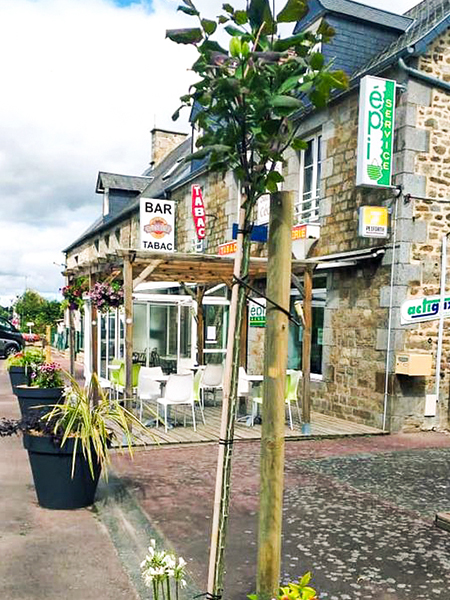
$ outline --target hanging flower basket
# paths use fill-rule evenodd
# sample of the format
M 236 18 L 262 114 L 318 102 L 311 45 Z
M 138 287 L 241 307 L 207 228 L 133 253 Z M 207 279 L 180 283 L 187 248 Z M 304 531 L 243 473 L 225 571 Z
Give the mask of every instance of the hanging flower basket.
M 80 277 L 61 289 L 61 292 L 64 298 L 63 305 L 71 310 L 81 310 L 83 307 L 83 294 L 88 291 L 88 283 L 86 277 Z
M 89 293 L 89 296 L 92 303 L 102 313 L 108 312 L 108 310 L 117 308 L 123 305 L 124 301 L 124 294 L 122 286 L 117 282 L 113 282 L 110 284 L 97 282 L 94 287 Z

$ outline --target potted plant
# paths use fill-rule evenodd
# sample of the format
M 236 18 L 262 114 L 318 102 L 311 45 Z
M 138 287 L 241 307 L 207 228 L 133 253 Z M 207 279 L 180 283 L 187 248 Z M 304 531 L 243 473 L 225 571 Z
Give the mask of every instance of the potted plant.
M 32 348 L 33 349 L 24 350 L 9 356 L 6 361 L 6 367 L 8 371 L 13 392 L 15 394 L 15 387 L 19 385 L 25 385 L 29 383 L 33 367 L 43 363 L 44 359 L 43 353 L 40 349 Z
M 17 385 L 14 389 L 18 399 L 21 413 L 23 418 L 27 417 L 31 413 L 38 411 L 41 415 L 44 413 L 43 407 L 53 405 L 61 401 L 64 393 L 64 382 L 61 368 L 57 363 L 53 362 L 49 363 L 43 362 L 40 364 L 35 364 L 31 372 L 29 384 Z
M 111 283 L 101 282 L 97 282 L 89 293 L 89 296 L 93 305 L 96 306 L 99 311 L 104 313 L 111 309 L 120 307 L 124 302 L 124 294 L 122 285 L 118 282 L 114 281 Z
M 94 376 L 87 390 L 81 387 L 72 379 L 70 387 L 66 388 L 64 403 L 52 406 L 45 415 L 29 415 L 18 422 L 4 419 L 0 423 L 0 437 L 22 432 L 24 446 L 28 452 L 36 493 L 40 506 L 51 509 L 74 509 L 88 506 L 93 503 L 99 478 L 101 471 L 107 477 L 111 446 L 116 445 L 120 448 L 124 442 L 130 454 L 132 454 L 132 443 L 136 439 L 142 442 L 142 435 L 147 433 L 147 429 L 135 416 L 120 405 L 118 401 L 106 397 L 99 385 L 97 380 Z
M 63 304 L 64 308 L 67 308 L 71 310 L 82 310 L 84 302 L 83 299 L 83 294 L 88 291 L 88 281 L 86 277 L 80 277 L 70 282 L 68 285 L 67 285 L 60 289 L 64 299 Z

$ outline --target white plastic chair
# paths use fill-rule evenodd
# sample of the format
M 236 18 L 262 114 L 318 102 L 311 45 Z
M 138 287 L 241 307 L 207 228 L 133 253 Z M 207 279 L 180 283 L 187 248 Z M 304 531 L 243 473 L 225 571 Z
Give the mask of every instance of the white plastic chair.
M 173 374 L 169 376 L 165 389 L 165 396 L 157 399 L 158 413 L 158 426 L 159 424 L 159 407 L 161 404 L 164 408 L 164 416 L 165 432 L 167 433 L 168 429 L 167 424 L 167 408 L 171 405 L 190 405 L 192 409 L 192 414 L 194 430 L 196 432 L 195 407 L 195 402 L 193 381 L 193 373 L 188 374 Z M 205 423 L 203 412 L 201 409 L 203 423 Z
M 236 414 L 238 414 L 240 402 L 240 398 L 245 398 L 246 402 L 251 392 L 251 381 L 248 379 L 246 371 L 243 367 L 239 367 L 238 378 L 237 397 L 236 410 Z
M 177 373 L 180 374 L 188 374 L 193 371 L 192 370 L 194 366 L 194 361 L 190 358 L 181 358 L 178 360 L 177 367 Z
M 201 391 L 202 404 L 204 408 L 204 398 L 205 392 L 209 390 L 213 390 L 214 398 L 214 403 L 215 401 L 216 389 L 223 389 L 223 378 L 224 370 L 223 365 L 219 364 L 207 364 L 203 372 L 200 385 Z
M 143 410 L 143 405 L 144 401 L 148 401 L 155 400 L 161 396 L 161 388 L 160 384 L 157 380 L 158 376 L 164 376 L 161 367 L 141 367 L 138 377 L 137 393 L 137 397 L 140 403 L 139 414 L 140 419 L 142 422 Z

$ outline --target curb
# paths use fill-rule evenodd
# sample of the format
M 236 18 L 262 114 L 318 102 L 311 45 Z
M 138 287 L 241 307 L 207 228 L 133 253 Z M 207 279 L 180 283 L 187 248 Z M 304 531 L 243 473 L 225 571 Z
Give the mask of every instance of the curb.
M 148 600 L 151 592 L 144 584 L 140 574 L 140 565 L 146 554 L 151 539 L 155 539 L 158 546 L 168 550 L 173 550 L 172 544 L 151 522 L 137 501 L 133 493 L 128 490 L 124 482 L 117 475 L 110 474 L 108 481 L 100 480 L 96 499 L 93 511 L 106 528 L 115 547 L 124 569 L 136 591 L 136 597 L 140 600 Z M 188 572 L 186 576 L 187 585 L 183 592 L 183 598 L 190 599 L 204 594 L 199 590 Z

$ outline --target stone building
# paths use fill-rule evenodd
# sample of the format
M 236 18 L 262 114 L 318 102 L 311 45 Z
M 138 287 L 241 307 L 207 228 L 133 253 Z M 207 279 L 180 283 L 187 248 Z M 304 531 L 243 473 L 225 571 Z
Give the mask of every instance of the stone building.
M 285 153 L 283 189 L 296 192 L 294 238 L 300 235 L 307 240 L 294 244 L 294 253 L 307 252 L 318 261 L 314 279 L 312 356 L 311 361 L 313 410 L 392 430 L 448 426 L 450 379 L 448 364 L 450 337 L 444 320 L 438 397 L 435 403 L 439 319 L 402 324 L 402 311 L 410 300 L 434 297 L 440 294 L 442 240 L 450 231 L 448 186 L 450 181 L 450 0 L 425 0 L 403 15 L 396 15 L 349 0 L 311 0 L 308 15 L 296 25 L 295 32 L 316 28 L 323 18 L 337 30 L 334 39 L 320 49 L 328 60 L 333 59 L 335 67 L 344 69 L 350 77 L 349 89 L 334 96 L 326 109 L 302 113 L 299 132 L 308 143 L 307 151 Z M 139 248 L 139 197 L 168 198 L 176 201 L 176 251 L 217 254 L 229 250 L 239 205 L 239 191 L 231 172 L 224 177 L 209 173 L 205 164 L 186 165 L 182 160 L 192 149 L 192 138 L 172 132 L 153 130 L 152 164 L 140 178 L 99 172 L 96 191 L 103 195 L 103 216 L 86 232 L 66 249 L 68 267 L 105 256 L 116 248 Z M 396 81 L 396 107 L 392 188 L 378 189 L 356 186 L 359 95 L 359 83 L 366 74 Z M 361 206 L 386 206 L 390 214 L 389 236 L 385 239 L 362 238 L 358 234 L 358 215 Z M 201 186 L 207 215 L 206 239 L 198 243 L 191 212 L 191 185 Z M 399 352 L 405 360 L 431 356 L 432 367 L 430 375 L 410 375 L 395 373 Z M 264 329 L 249 327 L 247 356 L 249 369 L 260 370 Z M 288 367 L 297 369 L 301 363 L 301 329 L 291 325 Z M 205 326 L 213 328 L 225 317 L 226 293 L 224 289 L 214 313 Z M 261 199 L 254 222 L 267 223 L 267 199 Z M 254 243 L 254 253 L 264 253 L 264 244 Z M 188 352 L 194 353 L 194 340 Z

